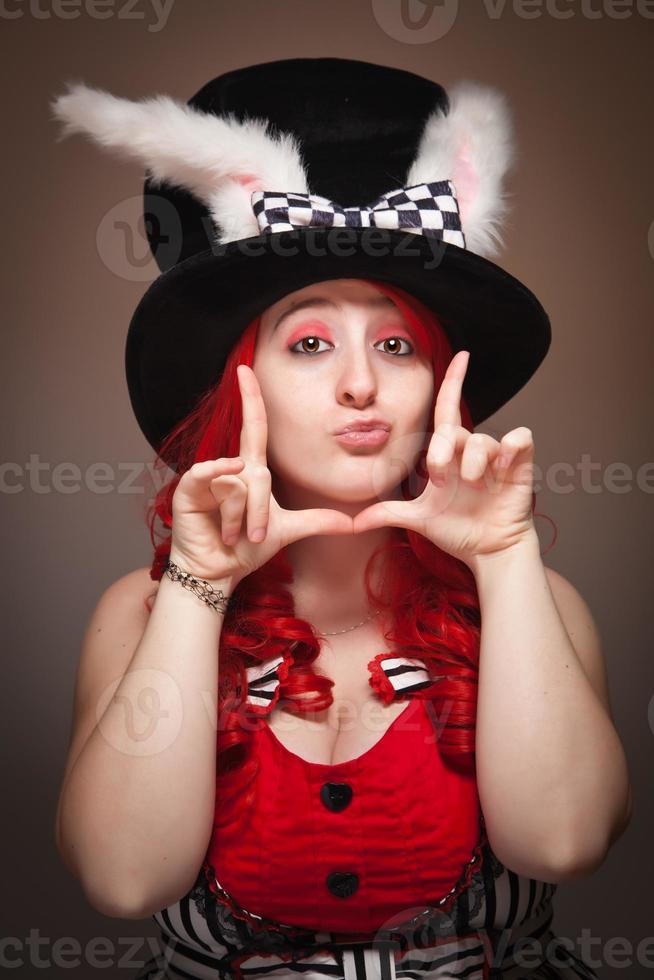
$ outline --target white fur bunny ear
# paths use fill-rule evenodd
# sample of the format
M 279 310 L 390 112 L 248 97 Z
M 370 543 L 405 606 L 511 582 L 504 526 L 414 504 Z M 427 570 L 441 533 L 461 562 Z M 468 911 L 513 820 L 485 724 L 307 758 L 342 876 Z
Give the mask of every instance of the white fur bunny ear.
M 448 113 L 437 110 L 427 119 L 415 159 L 407 176 L 407 186 L 440 179 L 452 179 L 460 211 L 462 228 L 468 249 L 484 257 L 493 258 L 503 245 L 501 224 L 509 209 L 502 183 L 515 158 L 512 123 L 505 97 L 496 90 L 472 81 L 461 81 L 448 90 L 450 106 Z
M 256 190 L 276 190 L 290 188 L 299 192 L 308 193 L 307 179 L 298 142 L 291 133 L 268 134 L 268 120 L 253 118 L 240 122 L 231 115 L 217 117 L 163 95 L 135 101 L 117 97 L 79 82 L 67 82 L 68 92 L 52 100 L 50 105 L 55 117 L 65 124 L 58 141 L 75 132 L 85 133 L 102 146 L 139 161 L 146 166 L 156 185 L 165 179 L 189 191 L 207 206 L 217 229 L 216 243 L 222 244 L 260 234 L 251 203 L 251 193 Z

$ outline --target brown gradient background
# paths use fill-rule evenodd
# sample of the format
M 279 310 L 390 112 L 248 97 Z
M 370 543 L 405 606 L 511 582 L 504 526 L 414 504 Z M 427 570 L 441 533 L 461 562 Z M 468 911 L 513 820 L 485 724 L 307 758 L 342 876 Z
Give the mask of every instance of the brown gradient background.
M 618 945 L 616 961 L 633 965 L 599 969 L 602 978 L 654 976 L 654 955 L 638 964 L 635 947 L 654 932 L 651 891 L 652 757 L 654 718 L 651 622 L 652 462 L 652 286 L 654 267 L 654 146 L 651 104 L 654 22 L 633 9 L 625 19 L 585 16 L 579 3 L 558 2 L 574 16 L 523 18 L 508 1 L 501 17 L 490 17 L 482 3 L 466 2 L 444 38 L 415 44 L 380 27 L 373 2 L 176 1 L 166 25 L 157 32 L 151 4 L 142 0 L 121 16 L 126 0 L 117 0 L 108 19 L 95 19 L 80 2 L 76 20 L 56 16 L 48 0 L 8 0 L 0 17 L 3 39 L 4 195 L 4 459 L 19 467 L 4 475 L 5 702 L 3 912 L 6 931 L 26 949 L 8 948 L 7 958 L 30 957 L 25 945 L 31 929 L 50 940 L 40 951 L 47 958 L 57 937 L 72 937 L 83 946 L 95 936 L 114 940 L 117 958 L 130 952 L 118 937 L 158 935 L 154 922 L 105 918 L 90 907 L 57 855 L 53 839 L 55 807 L 69 738 L 75 671 L 84 628 L 99 595 L 117 577 L 152 560 L 143 512 L 148 494 L 122 482 L 153 456 L 131 413 L 123 370 L 124 342 L 131 313 L 155 272 L 137 216 L 143 176 L 139 164 L 118 161 L 80 136 L 56 143 L 59 127 L 49 119 L 48 101 L 71 78 L 135 99 L 161 92 L 185 100 L 213 76 L 251 63 L 296 56 L 343 56 L 403 67 L 448 85 L 465 76 L 496 86 L 508 95 L 514 116 L 520 157 L 509 183 L 514 207 L 506 227 L 506 248 L 499 262 L 536 292 L 552 319 L 553 343 L 547 359 L 526 388 L 481 428 L 497 437 L 520 424 L 532 428 L 542 475 L 561 462 L 575 468 L 565 493 L 543 479 L 536 509 L 555 521 L 559 537 L 544 562 L 570 579 L 588 602 L 602 635 L 615 722 L 630 761 L 635 801 L 633 822 L 594 876 L 559 886 L 553 928 L 575 942 L 588 929 L 601 956 L 623 937 L 633 950 Z M 67 492 L 55 479 L 54 467 L 66 462 L 85 468 L 100 460 L 115 469 L 108 492 L 97 494 L 69 476 Z M 106 216 L 133 200 L 135 261 L 129 276 L 115 266 L 125 242 Z M 586 454 L 593 464 L 592 487 L 583 487 L 578 467 Z M 622 464 L 621 491 L 605 483 L 613 464 Z M 95 974 L 82 955 L 82 966 L 65 971 L 71 978 Z M 551 524 L 537 519 L 544 550 L 551 540 Z M 114 966 L 103 975 L 129 977 L 137 970 Z M 637 471 L 649 463 L 649 485 L 637 486 Z M 39 479 L 25 469 L 30 459 L 43 465 Z M 145 944 L 131 953 L 141 961 L 151 955 Z M 612 8 L 591 0 L 595 12 Z M 426 9 L 412 0 L 415 16 Z

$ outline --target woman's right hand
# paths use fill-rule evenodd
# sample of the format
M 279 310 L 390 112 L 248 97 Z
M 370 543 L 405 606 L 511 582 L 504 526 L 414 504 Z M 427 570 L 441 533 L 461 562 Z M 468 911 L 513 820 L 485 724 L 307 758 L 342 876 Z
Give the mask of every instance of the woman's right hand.
M 241 363 L 237 368 L 243 419 L 240 437 L 240 456 L 231 458 L 223 458 L 196 463 L 180 477 L 172 502 L 173 519 L 170 558 L 183 570 L 197 577 L 211 581 L 230 580 L 234 585 L 264 564 L 286 545 L 305 537 L 320 534 L 352 534 L 352 517 L 338 511 L 328 509 L 286 510 L 279 506 L 271 491 L 271 475 L 267 465 L 267 416 L 258 380 L 250 367 Z M 265 533 L 262 542 L 253 541 L 252 535 L 256 528 L 263 528 Z

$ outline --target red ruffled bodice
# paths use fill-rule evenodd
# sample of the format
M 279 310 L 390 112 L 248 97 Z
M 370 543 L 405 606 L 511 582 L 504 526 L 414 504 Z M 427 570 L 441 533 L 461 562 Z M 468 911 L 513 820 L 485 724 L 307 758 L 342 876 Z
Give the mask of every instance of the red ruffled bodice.
M 441 757 L 437 741 L 438 721 L 432 701 L 415 693 L 433 685 L 423 661 L 383 652 L 368 663 L 370 685 L 384 703 L 403 697 L 409 702 L 372 747 L 355 759 L 332 765 L 309 763 L 285 747 L 264 720 L 279 699 L 279 687 L 293 662 L 289 652 L 247 669 L 248 685 L 247 701 L 252 713 L 261 716 L 261 726 L 253 733 L 254 750 L 259 761 L 253 806 L 243 807 L 238 820 L 214 832 L 204 866 L 217 898 L 224 898 L 223 888 L 245 910 L 281 923 L 363 936 L 405 919 L 427 905 L 446 912 L 479 866 L 486 837 L 474 774 L 466 774 L 449 766 Z

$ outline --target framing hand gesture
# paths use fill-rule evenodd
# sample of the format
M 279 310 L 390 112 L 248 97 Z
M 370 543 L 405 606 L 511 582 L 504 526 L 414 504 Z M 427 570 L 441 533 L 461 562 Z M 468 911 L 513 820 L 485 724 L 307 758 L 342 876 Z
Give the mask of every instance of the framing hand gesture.
M 237 582 L 265 563 L 287 544 L 312 535 L 352 534 L 352 518 L 342 512 L 323 508 L 289 511 L 279 505 L 271 490 L 271 475 L 267 462 L 267 415 L 258 380 L 249 366 L 241 364 L 237 368 L 242 404 L 242 422 L 239 456 L 195 463 L 180 479 L 173 498 L 173 521 L 171 558 L 199 577 L 207 579 L 230 578 Z M 258 541 L 252 534 L 258 527 L 264 530 L 263 540 Z
M 365 509 L 354 518 L 354 533 L 385 526 L 397 526 L 420 533 L 446 552 L 469 565 L 477 557 L 502 552 L 535 533 L 531 512 L 534 448 L 531 429 L 520 427 L 509 432 L 499 442 L 487 434 L 471 432 L 461 425 L 460 403 L 462 387 L 469 358 L 469 351 L 459 351 L 450 362 L 436 400 L 433 431 L 426 458 L 429 479 L 423 493 L 411 501 L 392 500 L 379 502 Z

